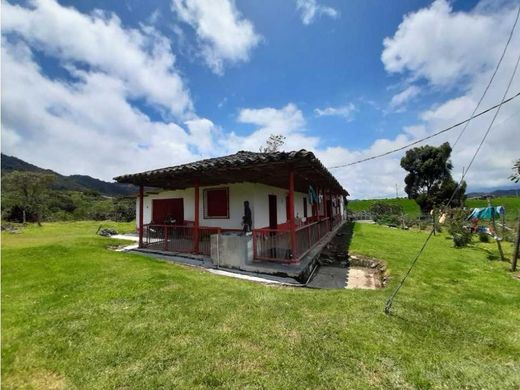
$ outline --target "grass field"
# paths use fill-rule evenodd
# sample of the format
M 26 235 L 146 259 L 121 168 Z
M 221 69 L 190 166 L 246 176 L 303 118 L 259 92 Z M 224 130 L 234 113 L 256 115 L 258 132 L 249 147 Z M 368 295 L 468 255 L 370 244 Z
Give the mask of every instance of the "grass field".
M 488 259 L 497 257 L 494 244 L 482 244 L 456 250 L 444 234 L 434 237 L 395 302 L 393 315 L 382 314 L 385 301 L 427 233 L 419 231 L 405 231 L 370 225 L 355 225 L 351 251 L 386 259 L 391 277 L 390 286 L 382 290 L 318 290 L 267 286 L 205 273 L 198 269 L 160 262 L 135 254 L 116 253 L 106 249 L 114 240 L 95 236 L 98 222 L 51 224 L 28 228 L 20 234 L 2 234 L 2 388 L 9 389 L 90 388 L 94 389 L 225 388 L 341 389 L 386 388 L 487 388 L 520 389 L 520 281 L 507 271 L 509 264 Z M 132 230 L 131 224 L 119 228 Z
M 378 202 L 384 202 L 390 204 L 397 204 L 401 206 L 405 213 L 413 217 L 418 217 L 420 214 L 420 209 L 415 201 L 405 198 L 391 198 L 387 199 L 354 200 L 353 200 L 348 203 L 348 208 L 353 211 L 363 211 L 368 210 L 373 203 Z M 502 205 L 506 210 L 506 217 L 509 222 L 516 221 L 520 211 L 520 197 L 516 196 L 505 196 L 503 197 L 497 197 L 492 199 L 492 204 L 496 206 Z M 465 203 L 466 207 L 472 208 L 479 207 L 487 207 L 487 200 L 469 199 Z

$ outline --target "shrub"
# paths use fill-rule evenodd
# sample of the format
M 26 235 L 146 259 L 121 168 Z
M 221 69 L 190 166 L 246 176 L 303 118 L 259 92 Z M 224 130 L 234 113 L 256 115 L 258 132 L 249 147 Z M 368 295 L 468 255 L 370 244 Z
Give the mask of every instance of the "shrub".
M 401 225 L 402 221 L 403 207 L 397 204 L 391 204 L 383 202 L 376 202 L 371 205 L 369 210 L 373 217 L 373 218 L 377 223 L 381 224 L 398 226 Z
M 489 235 L 487 233 L 481 232 L 479 234 L 479 241 L 482 242 L 486 243 L 489 242 Z
M 455 209 L 450 212 L 448 220 L 448 232 L 452 235 L 455 248 L 456 247 L 462 247 L 467 246 L 471 242 L 472 236 L 471 232 L 465 225 L 466 218 L 467 212 L 461 209 Z

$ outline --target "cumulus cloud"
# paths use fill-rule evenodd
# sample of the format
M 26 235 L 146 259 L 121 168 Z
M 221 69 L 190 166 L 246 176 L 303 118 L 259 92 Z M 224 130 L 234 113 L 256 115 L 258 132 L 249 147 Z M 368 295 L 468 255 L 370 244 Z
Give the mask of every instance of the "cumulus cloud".
M 248 61 L 252 49 L 260 42 L 261 38 L 255 31 L 252 23 L 241 15 L 232 0 L 172 0 L 172 7 L 178 16 L 180 20 L 190 25 L 196 32 L 199 42 L 201 53 L 207 64 L 216 74 L 223 74 L 226 63 L 233 64 Z
M 294 150 L 303 148 L 312 149 L 316 148 L 319 142 L 319 138 L 314 136 L 308 135 L 305 130 L 306 121 L 300 109 L 292 103 L 288 103 L 285 107 L 279 108 L 268 107 L 255 109 L 251 108 L 247 108 L 240 110 L 237 121 L 241 123 L 253 125 L 255 128 L 252 133 L 244 136 L 233 133 L 225 140 L 226 147 L 232 150 L 237 150 L 241 149 L 246 150 L 258 151 L 260 147 L 264 145 L 267 138 L 272 134 L 281 134 L 286 136 L 285 150 Z
M 331 7 L 322 5 L 315 0 L 297 0 L 296 2 L 297 10 L 299 11 L 301 20 L 304 25 L 309 25 L 313 23 L 318 17 L 323 16 L 327 16 L 331 18 L 335 18 L 339 17 L 339 12 L 335 9 Z
M 53 1 L 34 1 L 29 9 L 2 2 L 2 151 L 65 174 L 81 173 L 90 174 L 108 180 L 117 174 L 190 161 L 207 152 L 207 146 L 200 141 L 201 126 L 194 121 L 204 121 L 195 115 L 189 94 L 174 67 L 174 57 L 165 38 L 144 26 L 138 30 L 124 28 L 115 15 L 96 12 L 90 15 L 83 14 L 72 8 L 66 8 Z M 165 117 L 188 121 L 189 132 L 171 121 L 153 121 L 133 103 L 134 99 L 142 99 L 152 107 L 163 112 Z M 54 59 L 68 76 L 59 78 L 49 77 L 35 59 L 35 51 Z M 211 130 L 218 134 L 218 129 L 212 126 Z
M 356 106 L 351 102 L 345 105 L 336 107 L 331 107 L 331 106 L 321 109 L 317 108 L 314 110 L 315 114 L 319 117 L 324 116 L 337 116 L 342 117 L 348 121 L 350 121 L 353 119 L 353 115 L 357 110 Z
M 414 85 L 411 85 L 406 88 L 397 94 L 393 96 L 390 102 L 390 108 L 393 110 L 403 110 L 405 105 L 420 94 L 421 91 L 420 88 Z
M 72 8 L 65 7 L 52 0 L 33 0 L 30 7 L 23 7 L 2 1 L 2 34 L 15 34 L 33 46 L 56 58 L 71 67 L 88 65 L 92 70 L 102 72 L 120 81 L 131 98 L 141 98 L 153 104 L 158 104 L 171 114 L 178 117 L 189 116 L 193 108 L 191 99 L 182 79 L 174 68 L 175 57 L 171 51 L 168 40 L 151 28 L 131 29 L 123 27 L 119 18 L 114 14 L 97 11 L 88 16 Z
M 447 0 L 436 0 L 431 6 L 406 15 L 393 36 L 385 38 L 383 42 L 384 48 L 381 57 L 386 70 L 391 73 L 403 73 L 407 72 L 414 78 L 423 78 L 433 85 L 438 86 L 451 86 L 455 82 L 468 77 L 472 78 L 477 74 L 488 70 L 495 65 L 500 52 L 505 44 L 505 38 L 511 27 L 513 16 L 511 12 L 511 7 L 504 7 L 491 13 L 482 13 L 477 10 L 470 12 L 455 12 Z
M 351 161 L 396 148 L 467 118 L 471 114 L 487 84 L 507 39 L 514 20 L 514 4 L 506 2 L 490 7 L 482 4 L 467 12 L 454 12 L 447 1 L 439 0 L 430 6 L 406 15 L 393 36 L 385 39 L 382 60 L 388 72 L 401 74 L 408 79 L 424 79 L 433 87 L 443 86 L 449 89 L 457 88 L 464 91 L 461 95 L 435 104 L 419 116 L 417 123 L 404 127 L 402 132 L 393 139 L 377 140 L 367 149 L 354 152 L 341 148 L 331 150 L 322 157 L 336 162 L 342 160 L 337 156 L 344 155 L 343 161 Z M 485 188 L 508 185 L 507 177 L 513 162 L 518 156 L 520 137 L 517 126 L 520 109 L 520 101 L 516 100 L 503 107 L 490 136 L 486 141 L 467 178 L 470 188 Z M 399 167 L 400 152 L 390 156 L 356 166 L 334 170 L 345 184 L 352 186 L 354 196 L 393 196 L 396 182 L 402 187 L 405 172 Z M 460 178 L 463 167 L 467 167 L 494 113 L 489 113 L 472 121 L 464 135 L 452 154 L 455 179 Z M 483 102 L 481 108 L 489 107 L 500 101 L 519 54 L 520 35 L 517 31 L 492 87 Z M 460 131 L 460 127 L 451 132 L 426 142 L 437 146 L 446 140 L 453 144 Z M 520 90 L 520 75 L 516 76 L 511 89 L 511 94 Z M 367 177 L 378 178 L 369 184 Z

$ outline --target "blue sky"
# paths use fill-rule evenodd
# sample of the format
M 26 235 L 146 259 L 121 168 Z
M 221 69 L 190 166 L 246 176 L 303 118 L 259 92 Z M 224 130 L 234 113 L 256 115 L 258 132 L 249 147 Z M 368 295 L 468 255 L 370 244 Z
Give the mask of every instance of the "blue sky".
M 327 1 L 323 0 L 241 1 L 172 0 L 168 1 L 59 1 L 2 2 L 2 151 L 66 174 L 80 173 L 108 179 L 116 175 L 249 149 L 256 151 L 270 133 L 283 133 L 287 138 L 286 149 L 309 148 L 329 166 L 345 163 L 401 145 L 469 116 L 498 58 L 513 21 L 516 1 Z M 518 157 L 519 134 L 514 125 L 520 105 L 515 102 L 504 108 L 498 133 L 475 166 L 475 175 L 468 178 L 471 189 L 507 185 L 513 160 Z M 397 155 L 363 166 L 332 171 L 355 197 L 383 197 L 395 194 L 395 183 L 402 191 L 404 174 Z M 494 104 L 502 94 L 520 46 L 520 32 L 516 33 L 498 76 L 482 107 Z M 485 117 L 471 128 L 453 157 L 456 173 L 468 162 L 481 130 L 491 118 Z M 520 83 L 516 77 L 509 95 L 520 90 Z M 452 139 L 448 136 L 432 142 L 439 143 Z

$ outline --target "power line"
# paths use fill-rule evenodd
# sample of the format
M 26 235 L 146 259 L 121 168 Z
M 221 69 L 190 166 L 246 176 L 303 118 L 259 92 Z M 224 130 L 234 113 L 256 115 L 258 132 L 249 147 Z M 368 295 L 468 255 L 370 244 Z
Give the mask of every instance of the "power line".
M 471 116 L 473 116 L 476 112 L 482 102 L 490 87 L 496 75 L 504 57 L 513 35 L 519 18 L 520 12 L 520 5 L 517 9 L 515 20 L 504 48 L 498 62 L 492 75 L 486 87 Z M 452 147 L 453 150 L 463 135 L 469 124 L 469 122 L 467 122 L 455 141 Z
M 477 114 L 470 117 L 447 128 L 443 129 L 432 134 L 398 148 L 393 149 L 389 151 L 362 159 L 349 163 L 335 166 L 327 167 L 329 169 L 335 169 L 354 165 L 386 156 L 405 149 L 420 143 L 426 140 L 430 139 L 454 129 L 459 126 L 463 124 L 468 123 L 473 119 L 483 115 L 504 104 L 508 103 L 516 98 L 520 95 L 520 91 L 514 95 L 500 103 L 497 104 L 482 111 Z
M 469 164 L 452 194 L 449 200 L 446 204 L 446 208 L 450 205 L 461 186 L 465 178 L 488 136 L 499 113 L 503 104 L 505 103 L 507 94 L 511 86 L 519 66 L 520 60 L 520 56 L 519 54 L 514 68 L 501 102 L 498 107 L 483 137 L 471 159 Z M 389 314 L 395 297 L 403 285 L 408 276 L 426 247 L 434 232 L 434 228 L 433 228 L 423 244 L 421 248 L 411 263 L 410 266 L 398 285 L 394 290 L 386 302 L 384 310 L 386 314 Z

